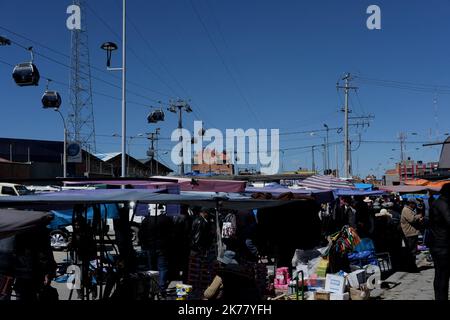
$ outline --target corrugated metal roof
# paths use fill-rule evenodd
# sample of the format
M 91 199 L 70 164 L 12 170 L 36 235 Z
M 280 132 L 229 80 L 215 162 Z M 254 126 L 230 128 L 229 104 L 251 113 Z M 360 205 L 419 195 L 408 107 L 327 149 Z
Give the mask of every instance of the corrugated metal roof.
M 99 153 L 95 154 L 96 157 L 105 162 L 106 162 L 119 155 L 121 155 L 121 152 L 113 152 L 111 153 Z

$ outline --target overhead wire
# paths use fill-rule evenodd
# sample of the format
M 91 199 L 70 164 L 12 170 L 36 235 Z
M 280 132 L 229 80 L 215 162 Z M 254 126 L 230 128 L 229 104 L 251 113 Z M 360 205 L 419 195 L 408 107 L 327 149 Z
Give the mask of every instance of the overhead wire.
M 131 17 L 127 15 L 126 18 L 136 32 L 137 35 L 141 38 L 143 42 L 167 74 L 181 90 L 188 97 L 192 97 L 192 96 L 170 70 L 164 62 L 148 40 L 143 34 L 131 18 Z M 195 109 L 199 109 L 201 113 L 203 113 L 203 109 L 198 102 L 195 102 L 195 108 L 192 109 L 192 113 L 197 120 L 200 120 L 200 116 Z M 179 96 L 178 92 L 176 91 L 169 85 L 164 81 L 165 85 L 176 95 L 174 96 Z M 208 123 L 215 124 L 211 121 L 208 121 Z M 206 124 L 207 123 L 205 120 L 201 120 Z M 115 6 L 118 6 L 117 2 Z M 149 64 L 144 64 L 147 65 Z
M 41 74 L 40 77 L 46 80 L 50 80 L 54 83 L 63 86 L 70 89 L 70 85 L 68 83 L 58 80 L 53 77 L 47 77 Z M 112 96 L 95 90 L 96 91 L 92 90 L 93 95 L 102 96 L 111 99 L 119 101 L 121 101 L 121 98 Z M 140 106 L 147 107 L 148 107 L 148 105 L 133 101 L 127 100 L 128 103 Z M 14 67 L 15 65 L 0 59 L 0 63 L 7 65 L 11 67 Z
M 37 41 L 16 32 L 2 26 L 0 26 L 0 30 L 1 29 L 5 31 L 32 43 L 36 45 L 70 60 L 71 59 L 70 55 L 63 53 Z M 127 80 L 127 84 L 133 85 L 140 88 L 148 91 L 154 93 L 158 94 L 162 96 L 169 96 L 168 94 L 149 88 L 128 79 Z M 108 75 L 120 81 L 121 77 L 117 76 L 113 73 L 103 69 L 90 65 L 90 68 L 100 73 Z
M 261 126 L 262 123 L 258 116 L 253 109 L 236 79 L 223 56 L 220 51 L 211 34 L 207 26 L 201 16 L 193 0 L 189 0 L 192 8 L 196 16 L 203 28 L 208 38 L 225 69 L 227 73 L 232 81 L 238 92 L 244 102 L 244 104 L 250 113 Z

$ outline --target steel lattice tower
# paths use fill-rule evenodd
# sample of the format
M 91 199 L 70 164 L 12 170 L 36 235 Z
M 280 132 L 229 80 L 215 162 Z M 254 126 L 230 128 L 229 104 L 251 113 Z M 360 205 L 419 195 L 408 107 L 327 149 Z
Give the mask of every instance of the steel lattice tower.
M 75 29 L 71 31 L 71 64 L 70 87 L 69 99 L 70 103 L 70 109 L 68 117 L 68 125 L 69 139 L 80 143 L 84 149 L 94 153 L 96 152 L 96 144 L 93 105 L 90 61 L 88 41 L 88 34 L 86 25 L 84 0 L 74 0 L 72 4 L 80 6 L 81 12 L 81 30 Z

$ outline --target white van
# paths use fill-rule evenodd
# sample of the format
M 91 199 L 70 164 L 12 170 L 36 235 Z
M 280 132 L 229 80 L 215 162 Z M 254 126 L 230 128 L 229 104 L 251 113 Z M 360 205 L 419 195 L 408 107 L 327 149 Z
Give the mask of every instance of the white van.
M 0 183 L 0 196 L 20 196 L 32 194 L 33 192 L 30 190 L 25 186 L 20 184 L 6 183 Z

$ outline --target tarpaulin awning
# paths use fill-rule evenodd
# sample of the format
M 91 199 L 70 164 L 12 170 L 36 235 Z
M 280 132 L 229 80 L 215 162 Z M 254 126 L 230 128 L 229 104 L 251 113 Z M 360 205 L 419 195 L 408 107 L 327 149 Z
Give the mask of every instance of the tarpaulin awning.
M 280 195 L 286 193 L 292 193 L 295 195 L 299 195 L 310 196 L 314 197 L 317 201 L 322 202 L 330 202 L 334 200 L 334 196 L 332 190 L 305 189 L 293 189 L 276 185 L 278 186 L 254 187 L 247 187 L 245 190 L 246 193 L 269 193 L 273 195 Z
M 354 185 L 351 183 L 342 179 L 337 178 L 331 175 L 315 175 L 305 179 L 299 183 L 299 185 L 310 188 L 317 189 L 324 189 L 328 190 L 341 189 L 355 189 Z
M 162 194 L 143 189 L 101 189 L 97 190 L 73 190 L 48 194 L 42 194 L 27 196 L 10 196 L 0 197 L 0 206 L 5 207 L 43 205 L 52 206 L 82 204 L 90 205 L 95 204 L 132 202 L 139 203 L 164 204 L 183 204 L 193 206 L 201 206 L 210 208 L 214 208 L 218 206 L 230 209 L 243 210 L 279 206 L 295 200 L 264 200 L 248 198 L 230 198 L 213 195 L 195 194 Z
M 425 179 L 413 179 L 404 181 L 405 186 L 406 185 L 415 186 L 425 186 L 431 181 L 429 181 Z
M 63 226 L 70 225 L 72 224 L 73 214 L 73 209 L 69 209 L 67 210 L 52 210 L 51 213 L 53 214 L 54 218 L 49 225 L 50 228 L 53 229 Z M 105 218 L 113 219 L 119 217 L 119 213 L 117 205 L 113 204 L 101 204 L 100 207 L 100 214 L 103 220 Z M 86 217 L 88 220 L 92 220 L 94 215 L 94 211 L 92 207 L 89 207 L 86 211 Z
M 357 189 L 371 191 L 373 188 L 373 184 L 361 183 L 354 183 L 355 188 Z
M 168 187 L 166 186 L 178 184 L 176 181 L 161 181 L 139 180 L 83 180 L 79 181 L 63 181 L 67 185 L 75 186 L 84 185 L 102 185 L 100 184 L 116 186 L 125 185 L 130 185 L 136 188 L 158 189 Z
M 225 180 L 209 179 L 184 178 L 180 177 L 166 177 L 163 176 L 159 177 L 153 177 L 155 178 L 162 179 L 166 181 L 172 181 L 177 182 L 180 186 L 180 191 L 196 191 L 219 192 L 233 192 L 237 193 L 244 192 L 246 186 L 246 182 L 244 181 Z
M 401 185 L 399 186 L 380 186 L 379 188 L 386 191 L 390 192 L 399 193 L 425 193 L 428 191 L 432 191 L 437 192 L 442 188 L 423 186 L 413 186 Z
M 16 210 L 10 209 L 0 209 L 0 238 L 5 238 L 13 235 L 20 232 L 24 232 L 32 229 L 38 226 L 42 225 L 46 225 L 52 217 L 50 213 L 35 211 Z
M 333 191 L 336 196 L 379 196 L 387 193 L 383 190 L 367 191 L 369 190 L 360 190 L 342 189 L 338 189 Z

